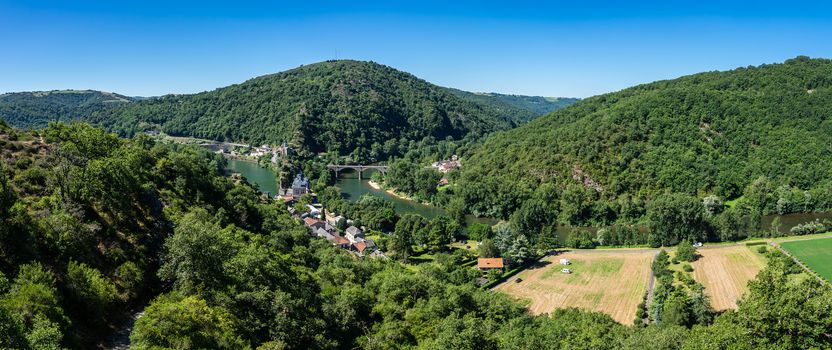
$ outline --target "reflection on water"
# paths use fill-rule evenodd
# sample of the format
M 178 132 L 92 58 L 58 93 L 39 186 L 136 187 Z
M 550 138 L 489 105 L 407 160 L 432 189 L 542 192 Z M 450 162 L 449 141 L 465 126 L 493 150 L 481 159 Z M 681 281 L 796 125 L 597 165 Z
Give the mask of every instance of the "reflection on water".
M 415 213 L 430 218 L 447 214 L 445 210 L 437 207 L 399 198 L 384 191 L 372 188 L 367 182 L 371 171 L 365 171 L 363 180 L 358 180 L 356 172 L 344 171 L 339 173 L 339 177 L 336 185 L 341 189 L 344 196 L 347 200 L 356 201 L 365 194 L 371 194 L 392 201 L 398 214 Z M 276 175 L 271 169 L 260 167 L 257 163 L 231 159 L 227 159 L 228 169 L 233 172 L 241 173 L 248 181 L 257 185 L 261 191 L 273 194 L 277 193 L 279 186 Z M 781 215 L 771 215 L 763 217 L 761 229 L 765 230 L 769 229 L 773 219 L 779 216 L 781 221 L 780 231 L 787 234 L 791 228 L 799 224 L 819 219 L 821 220 L 828 219 L 832 220 L 832 212 L 826 213 L 800 213 Z M 466 221 L 492 224 L 496 224 L 498 220 L 487 218 L 475 218 L 469 215 Z M 562 226 L 557 229 L 559 238 L 563 241 L 569 234 L 573 228 Z M 598 227 L 580 227 L 595 233 Z
M 256 184 L 261 192 L 267 192 L 272 195 L 277 194 L 279 187 L 278 180 L 275 172 L 270 169 L 262 167 L 258 164 L 254 162 L 245 161 L 229 158 L 227 160 L 227 169 L 232 172 L 240 173 L 246 178 L 249 183 Z
M 771 228 L 771 224 L 775 217 L 779 217 L 781 222 L 779 232 L 784 233 L 789 233 L 792 228 L 798 225 L 816 220 L 832 220 L 832 212 L 824 212 L 822 213 L 796 213 L 780 215 L 769 215 L 763 217 L 761 229 L 763 230 L 767 230 Z
M 341 189 L 345 199 L 356 202 L 365 194 L 369 194 L 383 198 L 393 203 L 398 214 L 414 213 L 429 218 L 448 214 L 445 210 L 441 208 L 404 199 L 394 196 L 384 191 L 373 188 L 368 184 L 371 171 L 364 171 L 364 180 L 359 180 L 355 172 L 347 170 L 339 173 L 339 177 L 336 184 Z M 256 184 L 261 191 L 273 194 L 277 193 L 279 186 L 275 172 L 271 169 L 262 167 L 255 163 L 233 159 L 227 159 L 228 171 L 240 173 L 251 183 Z M 492 224 L 496 223 L 496 220 L 485 218 L 476 218 L 469 216 L 467 221 L 474 221 Z

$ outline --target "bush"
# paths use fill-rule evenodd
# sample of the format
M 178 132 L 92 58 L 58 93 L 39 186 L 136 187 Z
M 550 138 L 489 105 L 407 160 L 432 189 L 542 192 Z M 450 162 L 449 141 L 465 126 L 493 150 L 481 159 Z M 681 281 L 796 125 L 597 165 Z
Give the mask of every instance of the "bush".
M 146 310 L 144 316 L 138 319 L 130 336 L 131 348 L 143 349 L 160 348 L 199 348 L 222 349 L 235 349 L 246 348 L 246 343 L 234 333 L 236 319 L 229 312 L 222 308 L 209 306 L 205 300 L 192 296 L 179 300 L 164 296 L 154 301 Z
M 118 295 L 115 286 L 95 268 L 90 267 L 85 264 L 72 261 L 68 264 L 67 281 L 67 285 L 77 306 L 81 307 L 91 322 L 100 319 L 107 312 L 111 310 L 111 306 L 118 300 Z
M 694 269 L 693 268 L 690 264 L 684 264 L 683 267 L 682 267 L 685 272 L 693 272 Z
M 690 262 L 696 260 L 696 249 L 689 240 L 684 240 L 679 243 L 677 248 L 677 252 L 676 257 L 682 261 L 686 261 Z
M 761 246 L 756 250 L 761 254 L 766 254 L 768 251 L 767 247 L 765 246 Z

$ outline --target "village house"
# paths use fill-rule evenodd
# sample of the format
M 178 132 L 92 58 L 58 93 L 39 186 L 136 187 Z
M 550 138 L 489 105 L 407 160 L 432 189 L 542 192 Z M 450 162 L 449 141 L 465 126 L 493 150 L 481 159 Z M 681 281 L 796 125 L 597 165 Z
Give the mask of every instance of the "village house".
M 302 195 L 311 193 L 309 181 L 301 172 L 295 178 L 292 183 L 290 188 L 280 188 L 278 195 L 285 198 L 290 197 L 295 200 L 301 197 Z
M 328 223 L 334 226 L 336 226 L 339 221 L 346 218 L 343 218 L 345 217 L 339 215 L 337 216 L 333 215 L 330 211 L 325 213 L 325 218 Z
M 443 160 L 436 162 L 432 163 L 431 166 L 436 169 L 443 173 L 447 173 L 452 170 L 459 167 L 461 164 L 457 155 L 453 155 L 450 160 Z
M 342 236 L 338 235 L 334 235 L 329 239 L 333 244 L 338 246 L 343 249 L 349 249 L 350 247 L 350 241 L 346 238 Z
M 362 231 L 358 228 L 354 226 L 349 226 L 345 231 L 345 237 L 347 237 L 350 241 L 351 242 L 356 242 L 364 239 L 364 235 Z
M 307 213 L 310 215 L 307 215 L 313 217 L 317 218 L 321 218 L 321 210 L 310 204 L 306 206 L 308 210 Z
M 504 267 L 504 260 L 501 258 L 478 258 L 478 263 L 477 265 L 479 270 L 484 271 L 498 269 L 502 270 Z

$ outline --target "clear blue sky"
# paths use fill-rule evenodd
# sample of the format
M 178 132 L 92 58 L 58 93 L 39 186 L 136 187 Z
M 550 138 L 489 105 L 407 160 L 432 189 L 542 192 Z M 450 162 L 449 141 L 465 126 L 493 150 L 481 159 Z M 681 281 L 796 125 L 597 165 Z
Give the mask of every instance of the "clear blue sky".
M 0 1 L 0 92 L 84 88 L 144 96 L 204 91 L 242 81 L 246 79 L 336 57 L 375 61 L 400 69 L 437 84 L 469 90 L 552 96 L 588 96 L 617 90 L 633 85 L 697 72 L 779 62 L 797 55 L 832 58 L 832 5 L 830 1 L 800 2 L 667 1 L 646 3 L 587 1 L 552 2 L 503 1 L 492 3 L 480 1 L 422 1 L 409 5 L 393 0 L 371 2 L 347 1 L 294 1 L 290 3 L 238 1 L 81 1 Z

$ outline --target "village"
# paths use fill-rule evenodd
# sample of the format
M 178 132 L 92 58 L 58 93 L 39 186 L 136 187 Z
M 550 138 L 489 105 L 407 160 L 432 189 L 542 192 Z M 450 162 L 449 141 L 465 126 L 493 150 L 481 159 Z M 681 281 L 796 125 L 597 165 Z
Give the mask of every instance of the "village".
M 326 210 L 320 203 L 307 204 L 300 208 L 296 205 L 302 196 L 307 195 L 315 196 L 310 187 L 309 180 L 301 173 L 298 173 L 292 182 L 290 187 L 282 189 L 273 199 L 283 204 L 292 217 L 303 222 L 308 229 L 311 236 L 328 240 L 333 245 L 350 252 L 360 258 L 368 257 L 373 259 L 378 258 L 389 259 L 372 238 L 365 237 L 365 228 L 353 225 L 354 221 Z M 485 275 L 479 280 L 479 285 L 484 285 L 506 271 L 507 263 L 503 258 L 486 258 L 478 257 L 475 267 Z M 338 230 L 338 226 L 347 228 Z M 563 273 L 570 273 L 567 268 Z M 490 272 L 492 278 L 487 278 Z
M 326 239 L 334 245 L 351 252 L 359 257 L 382 258 L 387 258 L 376 245 L 372 239 L 365 239 L 364 230 L 353 225 L 353 221 L 342 216 L 336 216 L 324 209 L 321 204 L 307 204 L 301 212 L 294 206 L 303 195 L 314 195 L 311 191 L 308 179 L 300 172 L 292 182 L 291 187 L 282 189 L 275 199 L 282 201 L 289 213 L 295 218 L 301 220 L 309 230 L 311 236 Z M 341 221 L 348 226 L 342 232 L 337 227 Z

